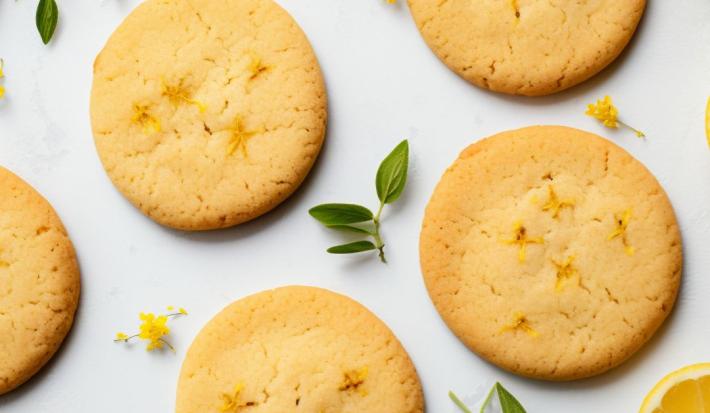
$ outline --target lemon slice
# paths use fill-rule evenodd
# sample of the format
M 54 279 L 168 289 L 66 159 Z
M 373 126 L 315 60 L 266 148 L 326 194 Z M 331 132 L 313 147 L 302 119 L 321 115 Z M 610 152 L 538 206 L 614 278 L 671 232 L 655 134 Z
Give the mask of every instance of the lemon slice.
M 689 366 L 676 371 L 668 375 L 658 382 L 644 400 L 638 413 L 710 413 L 710 363 L 702 363 Z

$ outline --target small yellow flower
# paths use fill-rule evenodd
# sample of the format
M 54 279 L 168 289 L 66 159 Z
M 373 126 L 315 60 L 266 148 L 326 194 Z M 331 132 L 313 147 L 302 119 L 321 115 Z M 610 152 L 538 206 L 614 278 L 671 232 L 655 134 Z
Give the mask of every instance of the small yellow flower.
M 616 228 L 614 230 L 608 237 L 608 240 L 612 240 L 616 238 L 621 238 L 626 254 L 630 256 L 634 255 L 635 251 L 634 247 L 630 246 L 627 239 L 627 235 L 626 231 L 632 216 L 632 211 L 629 208 L 620 215 L 615 215 Z
M 241 408 L 254 406 L 257 404 L 254 402 L 250 402 L 240 403 L 241 395 L 244 388 L 244 383 L 238 383 L 235 387 L 232 393 L 222 393 L 220 397 L 222 401 L 222 405 L 220 408 L 220 412 L 227 413 L 234 413 L 239 412 Z
M 574 200 L 560 200 L 557 195 L 552 186 L 548 186 L 549 199 L 547 203 L 542 208 L 543 211 L 552 211 L 552 217 L 556 219 L 559 217 L 560 210 L 566 207 L 574 207 L 575 203 Z
M 514 313 L 513 317 L 513 321 L 509 324 L 502 327 L 500 333 L 512 332 L 518 330 L 523 331 L 531 337 L 535 338 L 539 336 L 539 334 L 530 324 L 530 323 L 524 313 L 518 311 Z
M 613 103 L 611 97 L 607 95 L 604 99 L 600 99 L 595 103 L 588 105 L 585 114 L 594 118 L 602 122 L 603 125 L 610 128 L 618 128 L 619 124 L 632 130 L 640 138 L 645 137 L 645 134 L 639 130 L 632 127 L 618 119 L 618 109 Z
M 167 311 L 174 311 L 174 306 L 169 306 L 165 309 L 167 309 Z
M 527 231 L 525 227 L 519 222 L 514 223 L 514 238 L 509 240 L 505 240 L 504 242 L 510 245 L 519 245 L 519 252 L 518 256 L 520 262 L 524 262 L 526 258 L 526 248 L 528 244 L 544 244 L 544 239 L 540 237 L 529 238 L 527 235 Z
M 396 0 L 386 0 L 388 4 L 395 4 L 396 2 Z
M 3 71 L 4 65 L 4 60 L 2 59 L 0 59 L 0 79 L 4 78 L 4 69 Z M 0 85 L 0 99 L 3 99 L 5 95 L 5 89 L 3 85 Z
M 271 67 L 264 64 L 261 58 L 255 52 L 251 51 L 249 52 L 250 62 L 248 68 L 249 72 L 251 73 L 250 80 L 252 80 L 259 76 L 262 73 L 268 71 Z
M 164 80 L 161 79 L 162 87 L 162 95 L 168 98 L 175 108 L 181 103 L 187 103 L 196 106 L 200 112 L 205 112 L 206 108 L 205 104 L 191 97 L 189 92 L 183 84 L 182 78 L 177 85 L 167 85 Z
M 227 154 L 232 155 L 239 149 L 242 153 L 245 159 L 248 157 L 248 151 L 247 144 L 249 140 L 255 136 L 264 132 L 263 128 L 251 131 L 246 130 L 245 123 L 242 116 L 238 115 L 235 119 L 233 127 L 231 129 L 231 138 L 227 148 Z
M 552 262 L 555 266 L 557 270 L 556 291 L 562 291 L 564 282 L 569 279 L 573 277 L 578 271 L 572 265 L 575 259 L 575 256 L 569 256 L 563 263 L 559 263 L 553 260 Z
M 161 125 L 159 120 L 150 113 L 150 108 L 148 105 L 144 105 L 134 104 L 134 113 L 131 119 L 133 123 L 134 123 L 141 127 L 144 134 L 147 135 L 151 135 L 157 133 L 161 131 Z
M 179 310 L 178 310 L 181 315 L 188 315 L 188 313 L 184 308 L 180 307 Z
M 368 367 L 364 367 L 358 370 L 353 370 L 345 372 L 342 384 L 337 388 L 341 391 L 357 391 L 363 396 L 367 395 L 367 392 L 361 387 L 364 383 L 369 373 Z
M 134 335 L 130 336 L 122 332 L 117 333 L 114 340 L 116 342 L 128 342 L 135 337 L 148 342 L 146 347 L 147 351 L 152 351 L 157 349 L 161 349 L 166 346 L 175 352 L 174 347 L 164 338 L 170 334 L 170 329 L 167 325 L 169 318 L 188 314 L 181 308 L 179 313 L 164 315 L 156 315 L 153 313 L 140 313 L 139 318 L 142 322 L 139 327 L 139 333 Z
M 709 97 L 706 106 L 705 123 L 706 139 L 709 146 L 710 146 L 710 99 Z

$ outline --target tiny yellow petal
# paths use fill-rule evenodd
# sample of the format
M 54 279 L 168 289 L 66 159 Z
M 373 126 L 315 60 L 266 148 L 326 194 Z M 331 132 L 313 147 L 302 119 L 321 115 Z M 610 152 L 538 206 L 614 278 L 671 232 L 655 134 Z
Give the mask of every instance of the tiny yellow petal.
M 179 313 L 183 315 L 188 315 L 188 313 L 185 309 L 181 307 L 180 309 L 179 307 Z
M 128 335 L 122 332 L 120 332 L 116 334 L 115 340 L 118 341 L 125 341 L 128 339 Z
M 174 306 L 168 306 L 167 309 L 167 311 L 172 311 L 174 310 Z

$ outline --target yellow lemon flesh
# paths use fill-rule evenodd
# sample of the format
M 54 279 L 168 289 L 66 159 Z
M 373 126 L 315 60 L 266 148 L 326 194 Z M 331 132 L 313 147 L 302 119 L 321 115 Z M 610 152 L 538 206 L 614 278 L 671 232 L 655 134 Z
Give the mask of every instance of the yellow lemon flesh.
M 638 413 L 710 413 L 710 363 L 702 363 L 683 368 L 668 375 L 658 382 L 644 400 Z

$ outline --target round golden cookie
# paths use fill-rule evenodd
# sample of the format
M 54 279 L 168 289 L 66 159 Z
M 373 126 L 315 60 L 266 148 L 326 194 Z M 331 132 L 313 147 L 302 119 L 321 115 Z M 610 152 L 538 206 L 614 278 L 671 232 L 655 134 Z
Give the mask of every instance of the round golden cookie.
M 521 375 L 548 380 L 571 380 L 599 374 L 620 364 L 640 348 L 656 331 L 673 308 L 680 282 L 682 259 L 681 239 L 674 212 L 664 190 L 644 166 L 619 147 L 595 135 L 568 127 L 540 126 L 501 133 L 468 147 L 445 173 L 427 206 L 420 239 L 421 268 L 431 298 L 448 327 L 472 350 L 494 364 Z
M 49 203 L 29 185 L 5 168 L 0 167 L 0 395 L 16 388 L 32 377 L 56 352 L 71 328 L 78 303 L 80 287 L 79 270 L 74 250 L 61 221 Z
M 396 413 L 422 413 L 424 409 L 422 389 L 415 369 L 405 350 L 386 325 L 360 304 L 347 297 L 319 288 L 291 286 L 259 293 L 240 300 L 227 307 L 206 325 L 192 344 L 183 364 L 178 385 L 176 413 L 219 412 L 281 413 L 286 412 L 341 413 L 379 412 Z
M 326 124 L 326 93 L 320 68 L 307 38 L 289 14 L 271 0 L 147 0 L 132 12 L 110 38 L 95 62 L 91 104 L 92 126 L 98 153 L 111 180 L 126 197 L 152 219 L 166 226 L 187 230 L 203 230 L 229 227 L 255 218 L 274 208 L 296 190 L 311 169 L 323 143 Z
M 590 78 L 608 65 L 621 53 L 632 37 L 645 9 L 646 0 L 611 0 L 589 1 L 567 0 L 455 0 L 444 1 L 424 0 L 408 0 L 411 11 L 422 35 L 430 47 L 449 68 L 471 83 L 497 92 L 532 96 L 547 95 L 569 88 Z

